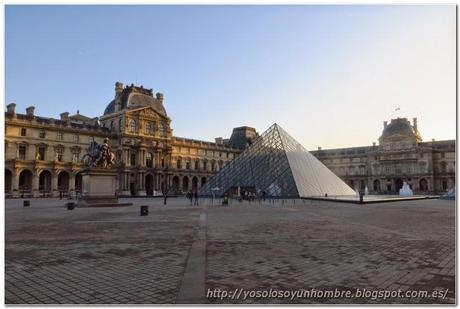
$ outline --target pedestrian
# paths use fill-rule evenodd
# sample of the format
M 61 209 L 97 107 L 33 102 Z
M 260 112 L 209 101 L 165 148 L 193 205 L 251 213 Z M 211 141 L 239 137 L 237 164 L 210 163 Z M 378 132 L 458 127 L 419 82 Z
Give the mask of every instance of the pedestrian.
M 191 191 L 188 191 L 187 194 L 187 198 L 188 198 L 190 202 L 190 206 L 192 206 L 193 202 L 193 195 Z
M 198 193 L 196 190 L 194 193 L 194 205 L 198 206 L 199 205 L 198 200 Z

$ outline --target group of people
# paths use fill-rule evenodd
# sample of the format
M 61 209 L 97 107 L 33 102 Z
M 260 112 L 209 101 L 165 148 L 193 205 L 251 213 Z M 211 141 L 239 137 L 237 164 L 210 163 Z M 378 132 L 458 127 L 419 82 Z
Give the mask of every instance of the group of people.
M 198 192 L 196 190 L 193 192 L 191 191 L 187 192 L 186 196 L 190 201 L 190 206 L 195 205 L 193 206 L 198 206 L 199 204 L 198 200 L 199 200 Z

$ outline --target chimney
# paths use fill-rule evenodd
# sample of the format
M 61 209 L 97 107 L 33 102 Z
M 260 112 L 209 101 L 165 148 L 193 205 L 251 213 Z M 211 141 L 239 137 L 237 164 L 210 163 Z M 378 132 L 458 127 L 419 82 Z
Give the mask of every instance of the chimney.
M 413 127 L 416 132 L 417 130 L 417 119 L 415 116 L 413 119 Z
M 34 111 L 35 107 L 34 106 L 30 106 L 26 108 L 26 115 L 29 117 L 34 117 Z
M 388 127 L 387 126 L 388 122 L 386 121 L 383 122 L 384 128 Z
M 15 103 L 11 103 L 7 105 L 7 114 L 11 116 L 14 116 L 15 114 L 15 109 L 16 105 Z
M 318 146 L 318 151 L 321 151 L 322 149 L 322 147 Z
M 123 84 L 119 82 L 116 82 L 115 85 L 115 95 L 114 112 L 117 112 L 121 110 L 121 96 L 123 89 Z
M 115 92 L 116 94 L 115 96 L 116 98 L 119 93 L 120 95 L 123 90 L 123 83 L 119 82 L 116 82 L 115 85 Z
M 164 97 L 163 93 L 157 92 L 156 95 L 156 99 L 160 101 L 162 104 L 163 102 Z
M 375 147 L 376 146 L 376 142 L 374 142 L 371 144 Z
M 67 122 L 69 119 L 69 112 L 65 112 L 60 114 L 61 120 L 62 121 L 63 121 Z

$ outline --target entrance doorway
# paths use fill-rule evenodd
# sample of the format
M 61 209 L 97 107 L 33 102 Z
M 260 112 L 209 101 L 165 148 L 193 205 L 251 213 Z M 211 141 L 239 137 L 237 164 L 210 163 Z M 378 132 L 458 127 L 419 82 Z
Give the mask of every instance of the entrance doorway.
M 147 174 L 145 179 L 145 183 L 146 195 L 148 196 L 152 196 L 153 194 L 154 184 L 154 180 L 153 175 L 149 174 Z
M 402 188 L 403 184 L 403 180 L 400 178 L 399 178 L 395 180 L 395 189 L 397 193 L 398 193 L 401 188 Z

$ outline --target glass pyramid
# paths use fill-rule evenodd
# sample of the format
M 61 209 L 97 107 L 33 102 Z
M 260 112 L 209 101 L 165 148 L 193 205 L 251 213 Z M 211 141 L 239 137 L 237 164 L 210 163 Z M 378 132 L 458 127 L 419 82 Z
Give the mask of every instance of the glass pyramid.
M 221 196 L 225 194 L 232 195 L 243 195 L 247 192 L 260 196 L 287 197 L 317 197 L 332 196 L 355 195 L 354 191 L 278 125 L 275 123 L 268 129 L 238 156 L 215 175 L 200 189 L 200 194 Z

